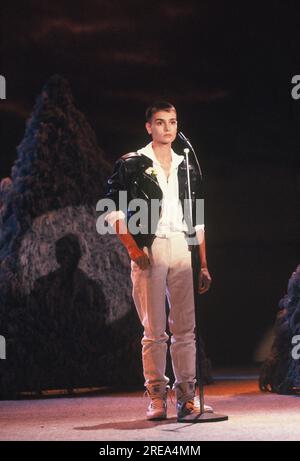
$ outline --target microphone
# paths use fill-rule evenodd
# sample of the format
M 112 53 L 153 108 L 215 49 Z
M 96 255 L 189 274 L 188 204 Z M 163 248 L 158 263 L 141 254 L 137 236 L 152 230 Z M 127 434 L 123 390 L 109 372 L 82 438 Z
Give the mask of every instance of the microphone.
M 201 180 L 203 179 L 202 171 L 198 160 L 195 152 L 191 143 L 187 137 L 180 131 L 178 134 L 179 139 L 187 145 L 192 152 L 196 161 Z M 185 148 L 184 151 L 186 153 L 189 153 L 185 151 L 187 150 Z
M 183 133 L 183 132 L 179 131 L 181 132 L 178 132 L 178 136 L 181 141 L 183 141 L 194 153 L 194 150 L 189 140 Z

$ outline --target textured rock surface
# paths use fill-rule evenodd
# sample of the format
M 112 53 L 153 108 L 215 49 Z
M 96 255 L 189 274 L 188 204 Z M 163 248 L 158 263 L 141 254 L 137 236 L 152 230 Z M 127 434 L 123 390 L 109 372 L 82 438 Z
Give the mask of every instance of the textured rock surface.
M 292 351 L 295 346 L 292 342 L 293 337 L 300 335 L 300 264 L 289 280 L 287 294 L 280 300 L 275 329 L 275 339 L 269 356 L 262 366 L 260 374 L 260 386 L 261 390 L 275 392 L 282 394 L 300 393 L 300 359 L 295 359 L 292 354 Z
M 128 256 L 116 236 L 100 236 L 96 230 L 96 203 L 103 195 L 103 187 L 111 170 L 97 144 L 95 136 L 86 119 L 76 108 L 67 81 L 56 75 L 45 85 L 28 122 L 24 138 L 18 149 L 18 158 L 12 169 L 11 182 L 7 178 L 2 183 L 0 241 L 0 333 L 6 337 L 7 359 L 0 361 L 1 372 L 0 387 L 2 395 L 25 389 L 36 390 L 44 388 L 72 387 L 115 384 L 121 381 L 125 384 L 135 384 L 141 380 L 140 346 L 140 328 L 132 303 Z
M 106 323 L 111 323 L 127 314 L 131 308 L 131 288 L 128 281 L 130 276 L 129 265 L 129 259 L 118 239 L 112 235 L 99 235 L 95 230 L 95 225 L 97 218 L 97 214 L 93 207 L 85 205 L 77 207 L 68 207 L 47 213 L 35 219 L 30 229 L 24 234 L 19 251 L 19 274 L 21 286 L 24 294 L 29 294 L 33 288 L 36 280 L 59 268 L 55 253 L 55 242 L 68 233 L 78 236 L 82 255 L 79 262 L 78 267 L 92 280 L 96 283 L 101 282 L 106 302 L 101 308 L 105 310 Z M 118 287 L 118 290 L 112 290 L 112 287 Z

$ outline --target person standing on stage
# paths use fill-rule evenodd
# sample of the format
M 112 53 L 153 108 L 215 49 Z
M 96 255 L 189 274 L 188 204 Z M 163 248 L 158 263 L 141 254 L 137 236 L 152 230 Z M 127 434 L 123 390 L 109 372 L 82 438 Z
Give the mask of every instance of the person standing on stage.
M 188 239 L 188 228 L 184 216 L 184 200 L 186 196 L 186 163 L 184 157 L 174 152 L 172 144 L 177 135 L 177 115 L 175 107 L 171 103 L 162 101 L 153 103 L 146 111 L 146 130 L 152 139 L 150 143 L 136 152 L 123 155 L 116 163 L 113 174 L 108 180 L 106 198 L 112 199 L 117 208 L 105 215 L 105 220 L 112 227 L 127 250 L 131 261 L 131 277 L 133 288 L 132 293 L 137 312 L 144 329 L 142 341 L 142 355 L 145 384 L 150 400 L 146 417 L 151 420 L 165 419 L 167 415 L 167 394 L 169 379 L 166 375 L 166 362 L 167 344 L 165 298 L 167 294 L 169 309 L 168 323 L 171 336 L 170 352 L 175 379 L 174 388 L 176 393 L 178 421 L 183 421 L 196 411 L 195 392 L 196 359 L 193 278 Z M 199 290 L 201 294 L 209 289 L 212 281 L 207 265 L 205 243 L 204 222 L 197 222 L 195 210 L 196 200 L 202 199 L 201 175 L 191 161 L 190 169 L 193 204 L 193 221 L 200 258 Z M 131 230 L 128 219 L 133 218 L 133 210 L 121 204 L 120 193 L 127 193 L 127 205 L 132 198 L 142 200 L 147 204 L 146 225 L 142 218 L 138 227 L 139 233 Z M 159 212 L 155 213 L 151 204 L 159 200 Z M 212 411 L 211 407 L 205 406 L 205 411 Z

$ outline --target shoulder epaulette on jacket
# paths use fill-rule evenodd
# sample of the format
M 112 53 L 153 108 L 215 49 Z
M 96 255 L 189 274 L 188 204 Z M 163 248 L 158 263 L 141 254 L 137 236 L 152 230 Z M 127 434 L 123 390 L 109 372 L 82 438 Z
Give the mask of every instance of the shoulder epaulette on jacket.
M 141 157 L 141 154 L 137 152 L 131 152 L 126 154 L 125 153 L 122 157 L 121 155 L 121 159 L 126 160 L 130 158 L 139 157 Z

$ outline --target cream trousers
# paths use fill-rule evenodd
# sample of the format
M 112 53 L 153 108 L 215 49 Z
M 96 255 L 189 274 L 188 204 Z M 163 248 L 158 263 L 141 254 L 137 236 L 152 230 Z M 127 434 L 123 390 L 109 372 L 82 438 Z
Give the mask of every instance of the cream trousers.
M 175 379 L 175 384 L 185 382 L 195 382 L 195 374 L 196 354 L 194 330 L 195 326 L 194 301 L 191 256 L 184 232 L 170 233 L 166 238 L 156 237 L 150 248 L 144 247 L 143 249 L 150 259 L 150 266 L 145 270 L 141 270 L 135 262 L 131 261 L 131 278 L 133 286 L 132 294 L 139 317 L 144 329 L 144 334 L 142 340 L 142 354 L 145 385 L 156 383 L 168 383 L 169 379 L 166 375 L 166 364 L 167 342 L 169 338 L 166 332 L 166 316 L 165 299 L 167 294 L 169 309 L 168 323 L 171 334 L 171 342 L 170 351 Z

